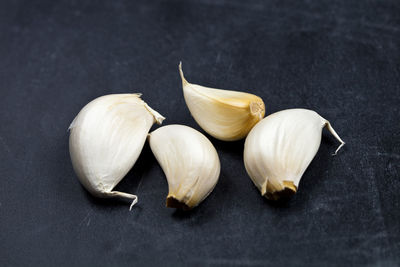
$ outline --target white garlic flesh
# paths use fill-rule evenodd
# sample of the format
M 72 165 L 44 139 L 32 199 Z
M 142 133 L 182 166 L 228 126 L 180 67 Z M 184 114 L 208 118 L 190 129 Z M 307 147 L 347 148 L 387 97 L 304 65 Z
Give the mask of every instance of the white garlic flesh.
M 170 125 L 161 127 L 150 133 L 148 137 L 151 149 L 164 172 L 167 179 L 169 190 L 166 202 L 167 207 L 189 210 L 196 206 L 208 196 L 212 191 L 217 183 L 220 172 L 220 163 L 217 152 L 212 144 L 203 134 L 196 130 L 187 126 L 179 125 Z
M 186 103 L 192 116 L 202 129 L 212 136 L 220 140 L 227 141 L 232 141 L 244 138 L 256 123 L 260 121 L 264 116 L 265 112 L 265 105 L 261 98 L 252 94 L 242 92 L 218 89 L 211 88 L 189 83 L 185 78 L 182 69 L 182 63 L 180 63 L 179 68 L 182 81 L 184 96 Z
M 129 171 L 135 163 L 141 152 L 145 142 L 148 133 L 152 125 L 156 122 L 160 124 L 165 118 L 151 108 L 140 98 L 140 94 L 112 94 L 97 98 L 86 105 L 78 114 L 69 127 L 70 132 L 69 145 L 70 155 L 74 169 L 81 183 L 92 195 L 103 198 L 112 197 L 119 197 L 133 200 L 131 207 L 137 202 L 137 196 L 130 194 L 112 190 Z
M 244 160 L 246 170 L 253 182 L 260 191 L 262 195 L 269 199 L 276 200 L 283 196 L 287 196 L 296 193 L 301 178 L 307 168 L 316 154 L 321 142 L 322 129 L 326 127 L 331 133 L 341 144 L 338 148 L 335 153 L 345 144 L 331 126 L 329 122 L 314 111 L 303 109 L 288 109 L 269 115 L 257 124 L 250 132 L 245 141 Z

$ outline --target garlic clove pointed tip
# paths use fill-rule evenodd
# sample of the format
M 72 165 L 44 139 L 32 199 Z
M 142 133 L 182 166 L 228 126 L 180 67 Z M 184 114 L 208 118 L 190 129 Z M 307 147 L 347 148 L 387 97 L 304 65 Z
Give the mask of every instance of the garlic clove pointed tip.
M 183 87 L 184 87 L 190 83 L 185 79 L 184 74 L 182 68 L 182 63 L 180 60 L 179 67 L 179 71 L 182 82 Z
M 173 196 L 171 195 L 167 197 L 166 202 L 166 207 L 171 208 L 181 209 L 182 210 L 187 211 L 192 209 L 192 207 L 190 207 L 186 204 L 180 201 Z
M 135 206 L 138 201 L 138 199 L 136 196 L 135 200 L 134 198 L 130 206 L 129 211 L 131 211 L 133 207 L 134 206 Z
M 165 119 L 166 118 L 159 113 L 153 109 L 145 103 L 144 104 L 145 108 L 151 113 L 153 117 L 155 122 L 159 125 L 163 124 L 162 123 Z

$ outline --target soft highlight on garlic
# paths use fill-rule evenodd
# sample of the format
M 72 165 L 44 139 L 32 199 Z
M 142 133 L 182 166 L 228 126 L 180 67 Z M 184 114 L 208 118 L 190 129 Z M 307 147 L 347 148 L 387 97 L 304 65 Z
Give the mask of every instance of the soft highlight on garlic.
M 166 202 L 167 207 L 189 210 L 196 206 L 208 196 L 214 188 L 218 180 L 220 172 L 220 163 L 217 152 L 212 144 L 203 134 L 196 130 L 187 126 L 179 125 L 170 125 L 161 127 L 150 133 L 148 137 L 151 149 L 157 160 L 161 166 L 166 176 L 168 184 L 169 190 Z
M 254 183 L 260 191 L 262 195 L 269 199 L 276 200 L 283 196 L 287 196 L 296 193 L 301 178 L 307 168 L 316 154 L 321 142 L 322 129 L 326 127 L 330 132 L 341 144 L 334 153 L 334 156 L 344 144 L 345 144 L 334 130 L 329 122 L 314 111 L 303 109 L 288 109 L 269 115 L 257 124 L 250 132 L 245 141 L 244 157 L 244 161 L 247 172 Z
M 70 155 L 74 169 L 81 183 L 92 195 L 103 198 L 114 197 L 119 197 L 133 200 L 130 209 L 137 201 L 137 196 L 132 194 L 112 190 L 130 170 L 138 158 L 146 140 L 147 135 L 152 125 L 156 122 L 160 124 L 165 118 L 151 108 L 140 98 L 141 94 L 112 94 L 97 98 L 86 105 L 78 114 L 69 127 L 70 132 L 69 145 Z
M 184 96 L 187 105 L 192 116 L 202 129 L 215 138 L 225 141 L 232 141 L 241 139 L 245 137 L 256 123 L 260 121 L 264 116 L 265 112 L 265 106 L 261 98 L 252 94 L 242 92 L 218 89 L 211 88 L 189 83 L 185 78 L 182 69 L 182 63 L 179 63 L 179 70 L 182 81 Z

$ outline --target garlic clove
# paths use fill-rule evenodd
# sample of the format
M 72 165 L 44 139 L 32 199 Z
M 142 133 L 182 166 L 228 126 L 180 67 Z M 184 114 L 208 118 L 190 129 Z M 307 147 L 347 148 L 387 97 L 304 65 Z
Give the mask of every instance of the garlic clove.
M 86 105 L 78 114 L 69 127 L 70 132 L 69 145 L 70 155 L 74 169 L 81 183 L 89 192 L 95 196 L 104 198 L 111 197 L 119 197 L 131 199 L 133 200 L 131 207 L 137 202 L 137 196 L 130 194 L 112 190 L 130 170 L 138 158 L 146 140 L 147 135 L 152 125 L 156 122 L 160 124 L 165 118 L 151 108 L 140 98 L 140 94 L 112 94 L 97 98 Z
M 203 134 L 196 130 L 187 126 L 179 125 L 169 125 L 161 127 L 150 133 L 148 137 L 151 149 L 157 160 L 161 166 L 166 176 L 168 183 L 169 191 L 166 202 L 167 207 L 189 210 L 196 206 L 209 195 L 217 183 L 220 172 L 220 163 L 217 152 L 212 144 Z
M 257 124 L 250 132 L 245 141 L 244 158 L 245 167 L 251 179 L 260 191 L 262 195 L 269 199 L 276 200 L 284 196 L 289 196 L 295 194 L 302 176 L 317 152 L 321 141 L 322 130 L 325 126 L 341 144 L 335 152 L 335 156 L 344 143 L 331 126 L 329 122 L 314 111 L 303 109 L 289 109 L 269 115 Z
M 185 78 L 182 69 L 182 63 L 179 63 L 179 69 L 183 87 L 184 97 L 191 114 L 200 127 L 212 136 L 218 139 L 226 141 L 232 141 L 244 138 L 256 123 L 260 121 L 264 116 L 265 112 L 265 107 L 261 98 L 252 94 L 241 92 L 218 89 L 211 88 L 189 83 Z

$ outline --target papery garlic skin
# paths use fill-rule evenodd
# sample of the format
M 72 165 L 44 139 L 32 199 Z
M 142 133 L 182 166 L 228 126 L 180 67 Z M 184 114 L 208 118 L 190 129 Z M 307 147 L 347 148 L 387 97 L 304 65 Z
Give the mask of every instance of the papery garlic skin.
M 317 152 L 321 142 L 322 129 L 326 126 L 327 128 L 341 144 L 334 154 L 345 144 L 331 126 L 329 122 L 314 111 L 303 109 L 288 109 L 269 115 L 257 124 L 250 132 L 245 141 L 244 158 L 245 167 L 250 177 L 263 196 L 275 200 L 282 196 L 294 194 L 297 190 L 301 178 Z
M 247 93 L 234 91 L 210 88 L 190 83 L 185 79 L 182 69 L 182 63 L 180 63 L 179 68 L 183 86 L 184 98 L 192 116 L 202 129 L 212 136 L 220 140 L 227 141 L 232 141 L 244 138 L 256 123 L 260 121 L 264 116 L 265 112 L 265 106 L 261 98 L 255 95 Z
M 196 206 L 208 196 L 214 188 L 218 180 L 220 172 L 220 163 L 217 152 L 212 144 L 203 134 L 196 130 L 187 126 L 179 125 L 169 125 L 161 127 L 150 133 L 148 137 L 151 149 L 157 160 L 161 166 L 167 178 L 169 190 L 166 203 L 167 207 L 178 208 L 185 210 L 189 210 Z
M 138 158 L 146 140 L 147 135 L 154 122 L 161 123 L 165 118 L 148 106 L 144 101 L 140 99 L 140 94 L 112 94 L 97 98 L 86 105 L 78 114 L 69 127 L 70 131 L 69 145 L 70 155 L 74 169 L 82 185 L 93 195 L 99 197 L 120 197 L 133 199 L 132 207 L 137 201 L 137 196 L 112 190 L 130 170 Z

